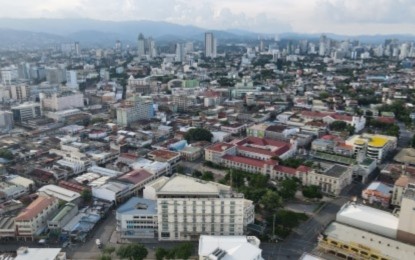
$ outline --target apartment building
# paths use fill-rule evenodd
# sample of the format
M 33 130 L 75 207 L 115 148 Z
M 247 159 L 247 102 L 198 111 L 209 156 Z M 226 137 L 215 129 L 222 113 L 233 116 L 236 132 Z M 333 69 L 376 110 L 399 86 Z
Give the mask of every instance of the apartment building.
M 254 206 L 252 201 L 244 199 L 243 195 L 233 192 L 229 186 L 218 184 L 218 183 L 202 181 L 191 177 L 181 175 L 177 175 L 170 178 L 165 178 L 157 180 L 147 185 L 144 191 L 144 195 L 155 194 L 157 201 L 158 229 L 158 236 L 159 240 L 197 240 L 201 234 L 214 235 L 243 235 L 245 230 L 246 226 L 254 221 Z
M 82 93 L 78 92 L 77 92 L 68 91 L 57 94 L 59 93 L 54 93 L 50 95 L 43 94 L 43 93 L 39 95 L 40 97 L 40 101 L 44 110 L 55 111 L 60 111 L 68 109 L 81 108 L 85 107 L 84 106 L 84 97 Z
M 38 235 L 46 228 L 48 219 L 55 213 L 58 208 L 59 200 L 53 197 L 45 195 L 39 195 L 39 197 L 26 207 L 15 219 L 16 233 L 16 237 L 25 239 L 30 238 L 33 240 L 36 235 Z
M 141 97 L 136 95 L 129 99 L 124 101 L 122 105 L 116 109 L 117 120 L 117 124 L 122 127 L 129 126 L 130 124 L 140 120 L 147 119 L 154 117 L 154 113 L 153 102 L 150 98 L 146 97 Z

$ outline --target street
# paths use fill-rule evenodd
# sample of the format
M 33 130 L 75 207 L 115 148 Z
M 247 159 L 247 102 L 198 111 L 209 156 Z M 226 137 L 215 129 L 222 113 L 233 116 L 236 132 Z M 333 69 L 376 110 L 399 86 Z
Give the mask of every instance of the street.
M 317 237 L 319 233 L 323 231 L 326 226 L 335 219 L 336 214 L 339 210 L 352 196 L 356 196 L 360 194 L 363 187 L 363 184 L 352 184 L 345 188 L 345 189 L 340 197 L 334 199 L 326 204 L 308 220 L 299 225 L 287 238 L 280 242 L 276 243 L 261 243 L 261 247 L 263 250 L 262 254 L 265 260 L 282 259 L 297 259 L 305 252 L 312 252 L 317 245 Z

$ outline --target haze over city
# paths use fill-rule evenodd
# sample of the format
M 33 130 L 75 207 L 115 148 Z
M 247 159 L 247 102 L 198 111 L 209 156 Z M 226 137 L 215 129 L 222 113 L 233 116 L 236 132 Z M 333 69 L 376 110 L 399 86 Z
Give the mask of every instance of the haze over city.
M 415 11 L 415 1 L 409 0 L 369 0 L 365 1 L 357 0 L 259 0 L 255 1 L 239 0 L 211 0 L 205 1 L 167 0 L 76 0 L 72 1 L 36 0 L 19 0 L 15 1 L 1 1 L 0 17 L 5 18 L 85 18 L 101 20 L 119 21 L 138 20 L 162 21 L 186 25 L 192 25 L 208 29 L 242 29 L 260 33 L 280 33 L 284 32 L 315 33 L 327 32 L 350 35 L 367 34 L 407 34 L 415 32 L 415 19 L 413 15 Z

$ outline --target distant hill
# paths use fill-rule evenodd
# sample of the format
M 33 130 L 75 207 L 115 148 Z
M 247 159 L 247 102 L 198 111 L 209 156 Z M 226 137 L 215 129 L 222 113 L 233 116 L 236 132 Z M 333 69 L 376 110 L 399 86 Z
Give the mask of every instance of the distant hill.
M 0 36 L 0 46 L 12 45 L 21 46 L 35 46 L 45 44 L 72 41 L 79 41 L 82 46 L 92 45 L 95 46 L 112 46 L 116 40 L 120 40 L 126 43 L 135 43 L 139 33 L 143 33 L 147 37 L 152 37 L 159 41 L 179 41 L 196 40 L 203 41 L 205 32 L 210 30 L 190 25 L 180 25 L 166 22 L 142 20 L 140 21 L 124 21 L 120 22 L 95 20 L 89 19 L 47 19 L 43 18 L 35 19 L 22 19 L 0 18 L 0 28 L 4 28 Z M 372 43 L 378 43 L 383 42 L 385 38 L 396 38 L 404 41 L 415 40 L 415 36 L 411 35 L 371 35 L 349 36 L 327 33 L 328 37 L 336 40 L 357 39 L 363 42 Z M 219 42 L 222 40 L 253 40 L 258 39 L 258 36 L 271 36 L 271 34 L 265 35 L 236 28 L 227 30 L 213 30 Z M 318 40 L 321 34 L 282 33 L 278 35 L 282 39 L 290 39 L 297 40 L 301 39 Z
M 0 28 L 0 48 L 7 48 L 11 47 L 15 49 L 26 48 L 37 48 L 49 45 L 58 44 L 69 40 L 66 38 L 61 36 L 45 33 L 26 31 L 24 31 L 9 29 Z

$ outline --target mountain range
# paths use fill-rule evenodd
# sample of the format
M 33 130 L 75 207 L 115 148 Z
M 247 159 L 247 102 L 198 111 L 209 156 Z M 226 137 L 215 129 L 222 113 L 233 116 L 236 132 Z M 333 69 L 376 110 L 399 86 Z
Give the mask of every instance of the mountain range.
M 117 39 L 127 43 L 135 43 L 139 33 L 143 33 L 147 37 L 152 37 L 158 41 L 174 41 L 203 40 L 204 33 L 209 30 L 191 25 L 180 25 L 166 22 L 141 20 L 142 21 L 124 21 L 120 22 L 95 20 L 89 19 L 50 19 L 40 18 L 26 19 L 0 18 L 0 46 L 15 45 L 20 46 L 37 45 L 64 42 L 79 41 L 83 45 L 112 46 Z M 211 30 L 219 40 L 254 40 L 261 36 L 271 37 L 273 35 L 266 35 L 239 29 L 231 29 L 229 30 Z M 363 42 L 374 43 L 381 42 L 386 38 L 395 38 L 406 41 L 415 40 L 415 35 L 371 35 L 349 36 L 334 34 L 327 34 L 328 37 L 336 40 L 357 39 Z M 279 35 L 280 39 L 308 39 L 315 40 L 319 38 L 320 34 L 310 34 L 284 33 Z

